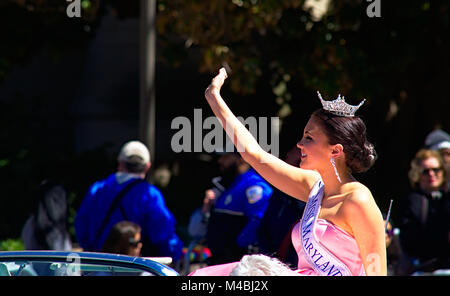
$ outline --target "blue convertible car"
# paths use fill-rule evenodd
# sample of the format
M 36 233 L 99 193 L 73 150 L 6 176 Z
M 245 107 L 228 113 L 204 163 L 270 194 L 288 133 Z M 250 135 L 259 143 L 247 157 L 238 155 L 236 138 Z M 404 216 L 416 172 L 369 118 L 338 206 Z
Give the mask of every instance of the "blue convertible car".
M 0 276 L 179 276 L 178 272 L 161 262 L 164 262 L 163 258 L 146 258 L 104 253 L 78 252 L 46 251 L 10 251 L 6 252 L 0 252 Z

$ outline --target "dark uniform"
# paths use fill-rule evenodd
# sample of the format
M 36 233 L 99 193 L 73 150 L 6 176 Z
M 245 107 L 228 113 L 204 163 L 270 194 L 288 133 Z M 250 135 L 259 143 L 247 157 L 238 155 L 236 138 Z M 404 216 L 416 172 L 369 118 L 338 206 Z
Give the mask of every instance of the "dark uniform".
M 252 169 L 236 177 L 230 187 L 228 188 L 218 197 L 208 225 L 207 238 L 208 245 L 213 256 L 209 259 L 208 264 L 218 264 L 238 260 L 248 252 L 249 247 L 256 244 L 257 240 L 257 230 L 266 209 L 273 190 L 267 182 Z

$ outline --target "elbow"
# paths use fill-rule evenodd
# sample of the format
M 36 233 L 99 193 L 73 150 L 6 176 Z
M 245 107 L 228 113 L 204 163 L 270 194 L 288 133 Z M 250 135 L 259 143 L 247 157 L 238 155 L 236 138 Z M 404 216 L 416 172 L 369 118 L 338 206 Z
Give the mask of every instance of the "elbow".
M 239 152 L 243 160 L 250 165 L 253 166 L 254 163 L 260 162 L 261 156 L 260 158 L 260 154 L 256 151 L 245 151 L 243 152 Z
M 371 276 L 386 276 L 387 274 L 387 270 L 386 253 L 384 252 L 378 253 L 374 252 L 367 255 L 365 262 L 365 267 L 366 275 Z
M 250 163 L 254 159 L 254 155 L 249 154 L 251 153 L 245 152 L 239 152 L 240 155 L 245 162 Z

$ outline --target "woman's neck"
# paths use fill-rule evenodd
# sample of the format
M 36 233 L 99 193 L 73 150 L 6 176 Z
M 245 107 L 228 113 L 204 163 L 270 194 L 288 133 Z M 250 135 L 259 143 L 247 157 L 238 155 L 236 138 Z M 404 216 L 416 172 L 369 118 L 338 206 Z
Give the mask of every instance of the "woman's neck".
M 355 180 L 355 178 L 348 172 L 344 170 L 339 171 L 339 176 L 341 180 L 342 181 L 339 181 L 334 170 L 335 169 L 328 169 L 321 172 L 320 172 L 322 179 L 324 183 L 324 199 L 328 197 L 328 196 L 332 196 L 340 194 L 342 194 L 342 186 L 347 183 L 356 181 Z M 341 173 L 344 172 L 346 173 Z

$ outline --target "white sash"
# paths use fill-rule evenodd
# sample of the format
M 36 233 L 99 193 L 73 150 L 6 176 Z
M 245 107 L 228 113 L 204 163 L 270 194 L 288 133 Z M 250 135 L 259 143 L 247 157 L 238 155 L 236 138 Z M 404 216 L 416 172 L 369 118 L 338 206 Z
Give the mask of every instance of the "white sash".
M 342 262 L 317 240 L 315 234 L 315 225 L 320 211 L 323 194 L 323 181 L 319 179 L 313 187 L 310 193 L 306 207 L 305 207 L 300 227 L 300 234 L 303 251 L 308 262 L 319 275 L 328 276 L 351 276 L 352 274 L 346 265 Z

